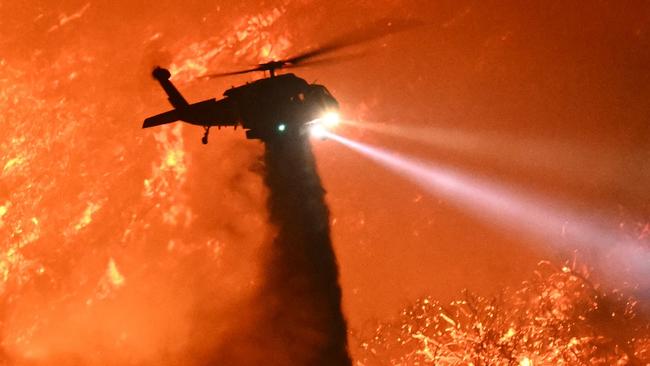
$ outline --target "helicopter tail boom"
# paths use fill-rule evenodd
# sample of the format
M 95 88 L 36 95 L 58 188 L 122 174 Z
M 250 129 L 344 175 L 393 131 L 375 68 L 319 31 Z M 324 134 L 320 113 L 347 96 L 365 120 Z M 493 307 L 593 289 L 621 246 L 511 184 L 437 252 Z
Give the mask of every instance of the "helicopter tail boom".
M 187 107 L 189 104 L 169 79 L 171 76 L 170 72 L 166 69 L 156 67 L 152 73 L 153 77 L 157 80 L 165 91 L 168 96 L 169 103 L 175 108 L 180 109 Z

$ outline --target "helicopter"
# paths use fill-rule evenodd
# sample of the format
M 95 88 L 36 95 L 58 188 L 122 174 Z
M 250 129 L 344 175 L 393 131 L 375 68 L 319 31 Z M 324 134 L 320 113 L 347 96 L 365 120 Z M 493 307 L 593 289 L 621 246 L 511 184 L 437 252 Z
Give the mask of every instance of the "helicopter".
M 339 104 L 324 86 L 317 84 L 311 84 L 291 73 L 275 75 L 275 65 L 262 64 L 270 71 L 271 76 L 226 91 L 222 99 L 211 99 L 189 104 L 169 79 L 171 75 L 168 70 L 156 66 L 152 74 L 168 95 L 168 99 L 174 109 L 145 119 L 143 129 L 181 120 L 204 128 L 203 144 L 207 144 L 209 131 L 212 126 L 225 127 L 244 127 L 247 139 L 259 139 L 263 141 L 305 133 L 305 126 L 314 126 L 322 121 L 333 122 L 337 119 Z
M 254 67 L 238 71 L 210 74 L 200 77 L 206 79 L 256 72 L 268 72 L 269 76 L 225 91 L 221 99 L 214 98 L 190 104 L 182 95 L 170 80 L 171 74 L 168 70 L 158 66 L 154 68 L 152 74 L 167 94 L 168 100 L 174 109 L 145 119 L 142 127 L 147 128 L 180 121 L 203 127 L 205 131 L 201 142 L 207 145 L 210 127 L 243 127 L 247 139 L 259 139 L 266 143 L 274 140 L 295 138 L 310 132 L 321 135 L 324 130 L 338 123 L 339 103 L 323 85 L 308 82 L 292 73 L 278 74 L 279 70 L 338 60 L 334 58 L 316 59 L 321 56 L 359 43 L 369 41 L 413 27 L 416 23 L 410 22 L 380 21 L 360 32 L 345 35 L 325 44 L 318 48 L 289 58 L 259 64 Z

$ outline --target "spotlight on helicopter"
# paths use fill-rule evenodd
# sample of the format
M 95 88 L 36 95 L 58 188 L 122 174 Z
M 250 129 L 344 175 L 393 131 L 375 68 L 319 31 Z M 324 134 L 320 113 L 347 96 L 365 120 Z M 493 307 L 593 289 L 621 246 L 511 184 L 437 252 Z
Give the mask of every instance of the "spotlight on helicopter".
M 327 129 L 321 124 L 316 124 L 310 127 L 310 133 L 313 137 L 321 139 L 325 139 L 327 135 Z
M 329 128 L 332 128 L 337 126 L 340 122 L 340 117 L 338 113 L 337 112 L 329 111 L 331 112 L 326 112 L 320 119 L 321 123 L 325 126 Z
M 321 117 L 314 120 L 310 122 L 309 131 L 312 137 L 321 139 L 325 139 L 328 131 L 334 128 L 340 124 L 340 117 L 338 113 L 333 111 L 326 111 Z

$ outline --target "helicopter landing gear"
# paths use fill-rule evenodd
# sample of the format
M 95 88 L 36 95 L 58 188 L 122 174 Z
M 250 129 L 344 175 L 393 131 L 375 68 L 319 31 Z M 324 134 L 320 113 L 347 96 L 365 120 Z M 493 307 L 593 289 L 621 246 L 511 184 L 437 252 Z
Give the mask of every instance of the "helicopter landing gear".
M 210 127 L 211 126 L 204 126 L 204 134 L 201 140 L 204 145 L 207 144 L 208 144 L 208 138 Z

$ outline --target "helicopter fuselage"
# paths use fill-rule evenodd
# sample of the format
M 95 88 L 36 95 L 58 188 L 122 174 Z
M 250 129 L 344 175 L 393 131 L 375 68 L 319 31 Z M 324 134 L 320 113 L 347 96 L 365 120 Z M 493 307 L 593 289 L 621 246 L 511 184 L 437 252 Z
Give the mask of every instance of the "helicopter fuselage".
M 291 73 L 269 77 L 226 90 L 222 99 L 210 99 L 192 104 L 188 104 L 169 79 L 170 75 L 166 69 L 156 68 L 153 74 L 168 95 L 170 102 L 176 109 L 145 119 L 143 129 L 180 120 L 188 123 L 205 127 L 207 132 L 211 126 L 228 127 L 242 126 L 245 130 L 247 138 L 266 140 L 291 137 L 305 132 L 305 127 L 325 113 L 338 111 L 338 103 L 323 85 L 311 84 Z M 203 142 L 207 143 L 207 133 Z

